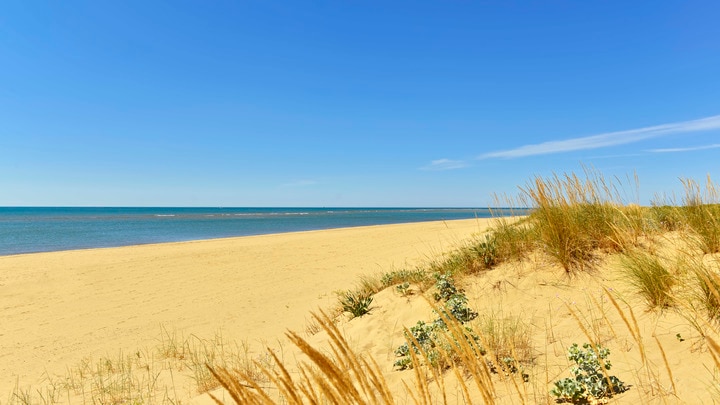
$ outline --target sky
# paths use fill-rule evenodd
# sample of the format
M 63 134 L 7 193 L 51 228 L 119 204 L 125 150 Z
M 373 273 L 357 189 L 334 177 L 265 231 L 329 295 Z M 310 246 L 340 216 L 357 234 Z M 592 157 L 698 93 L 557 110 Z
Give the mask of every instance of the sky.
M 358 1 L 179 1 L 62 1 L 7 0 L 0 3 L 0 206 L 300 206 L 475 207 L 493 205 L 495 195 L 516 195 L 534 178 L 592 169 L 622 180 L 630 201 L 648 205 L 657 195 L 681 192 L 681 178 L 720 181 L 720 3 L 713 1 Z M 639 185 L 624 180 L 637 174 Z

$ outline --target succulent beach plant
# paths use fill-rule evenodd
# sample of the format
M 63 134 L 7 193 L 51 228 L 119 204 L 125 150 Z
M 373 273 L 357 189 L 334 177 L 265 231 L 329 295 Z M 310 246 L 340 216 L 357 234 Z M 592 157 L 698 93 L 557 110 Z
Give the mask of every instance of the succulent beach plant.
M 353 317 L 353 318 L 362 316 L 369 313 L 372 308 L 370 306 L 373 301 L 373 297 L 371 293 L 347 291 L 340 298 L 340 303 L 344 312 L 349 312 Z

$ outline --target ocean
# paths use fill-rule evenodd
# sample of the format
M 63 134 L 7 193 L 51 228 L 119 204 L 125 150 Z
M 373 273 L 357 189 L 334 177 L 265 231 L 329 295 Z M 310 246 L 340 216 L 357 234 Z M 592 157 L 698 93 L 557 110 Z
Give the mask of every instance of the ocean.
M 68 250 L 196 240 L 360 226 L 460 219 L 485 218 L 492 216 L 489 208 L 199 208 L 93 207 L 0 207 L 0 255 Z M 508 215 L 511 211 L 493 209 L 494 215 Z

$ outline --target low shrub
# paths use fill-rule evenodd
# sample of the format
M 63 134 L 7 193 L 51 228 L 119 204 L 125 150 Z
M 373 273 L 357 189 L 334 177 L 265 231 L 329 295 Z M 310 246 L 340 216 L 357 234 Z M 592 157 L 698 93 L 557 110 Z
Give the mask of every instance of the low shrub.
M 401 370 L 412 368 L 412 359 L 410 353 L 410 346 L 418 354 L 422 351 L 429 360 L 436 366 L 440 356 L 436 349 L 438 339 L 436 335 L 437 325 L 433 324 L 427 324 L 422 321 L 418 321 L 416 325 L 410 328 L 408 336 L 406 331 L 406 338 L 407 342 L 398 347 L 394 353 L 399 359 L 395 361 L 394 366 Z
M 436 274 L 435 277 L 436 280 L 435 287 L 438 291 L 433 294 L 435 301 L 447 301 L 453 296 L 459 293 L 462 293 L 462 291 L 458 291 L 451 276 L 447 274 Z
M 608 375 L 606 371 L 611 369 L 611 365 L 607 358 L 610 353 L 609 349 L 598 346 L 594 347 L 586 342 L 581 350 L 575 342 L 568 350 L 568 359 L 576 364 L 571 370 L 573 377 L 560 380 L 554 383 L 555 387 L 551 390 L 551 394 L 557 397 L 558 401 L 577 403 L 586 402 L 591 398 L 599 399 L 606 397 L 611 397 L 615 394 L 623 392 L 627 389 L 624 383 L 616 377 Z

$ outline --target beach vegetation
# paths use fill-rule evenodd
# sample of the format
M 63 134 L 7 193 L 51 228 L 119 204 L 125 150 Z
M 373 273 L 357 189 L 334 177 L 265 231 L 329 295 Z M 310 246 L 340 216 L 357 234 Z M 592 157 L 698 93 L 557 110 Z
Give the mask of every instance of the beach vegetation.
M 559 401 L 576 403 L 586 402 L 590 399 L 599 399 L 609 397 L 626 390 L 625 383 L 615 376 L 608 375 L 607 371 L 611 369 L 611 363 L 607 358 L 610 353 L 609 349 L 585 343 L 581 349 L 575 342 L 568 350 L 568 359 L 576 364 L 571 369 L 572 377 L 562 379 L 554 383 L 554 388 L 550 391 Z
M 533 365 L 535 356 L 531 328 L 520 316 L 505 316 L 501 313 L 495 312 L 487 312 L 472 323 L 472 328 L 477 334 L 484 348 L 486 348 L 489 360 L 497 372 L 513 373 L 520 372 Z
M 396 291 L 401 295 L 401 296 L 406 297 L 411 294 L 410 285 L 410 283 L 406 281 L 402 283 L 395 286 Z
M 636 291 L 645 301 L 650 309 L 664 309 L 673 305 L 675 300 L 673 290 L 673 288 L 678 282 L 677 270 L 673 270 L 661 257 L 645 250 L 637 249 L 630 249 L 623 253 L 621 257 L 621 263 L 625 270 L 625 275 L 629 283 L 634 287 Z
M 606 180 L 602 174 L 592 169 L 585 169 L 585 178 L 572 173 L 561 176 L 557 175 L 547 178 L 537 177 L 523 188 L 519 200 L 533 208 L 528 219 L 538 246 L 564 268 L 567 273 L 593 269 L 598 251 L 609 253 L 622 251 L 630 244 L 636 242 L 642 229 L 642 216 L 638 217 L 638 213 L 642 212 L 632 207 L 624 209 L 620 182 Z
M 263 367 L 263 371 L 271 385 L 260 384 L 250 375 L 223 367 L 208 367 L 219 383 L 237 404 L 266 404 L 283 403 L 294 404 L 313 403 L 394 404 L 395 402 L 382 372 L 374 360 L 362 357 L 355 352 L 330 317 L 320 311 L 320 315 L 312 314 L 317 322 L 328 335 L 330 343 L 330 352 L 319 351 L 296 333 L 288 332 L 287 337 L 309 359 L 299 364 L 300 372 L 295 375 L 289 373 L 283 362 L 275 352 L 269 352 L 276 364 L 274 368 Z M 225 403 L 213 394 L 209 394 L 216 403 Z
M 685 195 L 683 199 L 683 207 L 680 211 L 684 220 L 691 232 L 698 247 L 706 254 L 716 253 L 720 252 L 720 189 L 708 175 L 704 188 L 697 182 L 691 179 L 683 179 L 682 181 L 685 191 Z
M 432 275 L 424 268 L 419 267 L 411 270 L 405 269 L 392 271 L 385 273 L 380 276 L 380 283 L 381 289 L 404 283 L 409 283 L 418 286 L 423 291 L 427 288 L 432 285 Z
M 504 218 L 498 218 L 490 229 L 440 258 L 431 262 L 424 272 L 429 275 L 445 274 L 450 275 L 466 276 L 480 273 L 491 269 L 503 263 L 513 260 L 521 260 L 535 247 L 532 241 L 532 229 L 526 221 L 509 221 Z
M 679 231 L 685 228 L 685 222 L 683 219 L 682 208 L 674 205 L 670 205 L 665 201 L 658 202 L 653 202 L 652 206 L 649 210 L 649 215 L 652 219 L 652 223 L 656 226 L 658 230 L 668 232 Z
M 691 258 L 686 259 L 685 264 L 690 268 L 690 272 L 694 277 L 695 285 L 693 296 L 694 302 L 699 303 L 699 307 L 704 311 L 706 319 L 715 322 L 720 322 L 720 275 L 717 268 L 717 262 L 715 262 L 715 266 L 711 266 L 703 261 L 702 258 Z M 697 329 L 704 329 L 701 326 Z
M 406 342 L 395 350 L 395 355 L 400 358 L 393 365 L 400 370 L 411 368 L 414 364 L 411 358 L 411 351 L 416 355 L 421 355 L 433 367 L 447 367 L 447 362 L 456 357 L 452 353 L 452 345 L 449 341 L 459 336 L 448 336 L 448 322 L 456 323 L 462 325 L 476 318 L 479 314 L 467 306 L 468 300 L 463 290 L 457 288 L 453 279 L 449 274 L 436 274 L 435 292 L 433 296 L 436 302 L 440 301 L 441 305 L 434 305 L 433 310 L 439 316 L 429 324 L 419 320 L 416 325 L 405 331 Z M 480 338 L 469 328 L 464 328 L 462 339 L 471 339 L 476 341 Z M 484 349 L 478 348 L 478 353 L 484 354 Z
M 438 363 L 441 358 L 439 351 L 435 348 L 439 346 L 437 333 L 439 326 L 435 323 L 426 324 L 424 321 L 418 321 L 416 325 L 405 331 L 405 336 L 407 341 L 397 348 L 394 352 L 398 359 L 394 362 L 394 366 L 399 370 L 409 369 L 413 367 L 413 360 L 410 352 L 411 350 L 417 355 L 423 354 L 430 364 L 437 367 Z
M 489 229 L 488 236 L 492 241 L 495 253 L 495 258 L 492 265 L 487 268 L 491 268 L 502 263 L 509 261 L 518 261 L 526 258 L 528 253 L 536 247 L 534 242 L 535 238 L 533 225 L 526 218 L 518 219 L 511 219 L 503 217 L 494 219 L 494 225 Z
M 351 314 L 353 318 L 363 316 L 369 313 L 372 309 L 371 305 L 374 299 L 371 293 L 359 291 L 345 291 L 339 298 L 340 304 L 342 307 L 343 311 Z

